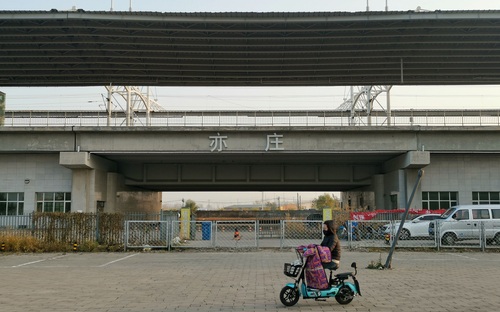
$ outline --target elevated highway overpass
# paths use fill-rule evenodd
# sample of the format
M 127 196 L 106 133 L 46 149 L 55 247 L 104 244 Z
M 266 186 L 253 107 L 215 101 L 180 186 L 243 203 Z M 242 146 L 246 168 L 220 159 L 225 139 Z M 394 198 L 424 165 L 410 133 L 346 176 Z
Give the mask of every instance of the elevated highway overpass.
M 500 11 L 368 12 L 336 12 L 210 13 L 110 12 L 64 11 L 0 11 L 0 86 L 68 86 L 111 85 L 188 86 L 302 86 L 377 85 L 498 84 L 500 80 L 500 50 L 498 46 L 498 29 L 500 25 Z

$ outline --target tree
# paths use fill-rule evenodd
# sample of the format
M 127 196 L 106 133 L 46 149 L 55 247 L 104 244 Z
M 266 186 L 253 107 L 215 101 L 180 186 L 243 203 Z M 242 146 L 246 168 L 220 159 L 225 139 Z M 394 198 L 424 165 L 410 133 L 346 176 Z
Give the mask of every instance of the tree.
M 339 208 L 340 206 L 340 202 L 337 198 L 333 197 L 329 194 L 325 193 L 325 194 L 318 196 L 318 198 L 314 199 L 312 203 L 312 208 L 318 209 L 333 208 Z
M 274 202 L 267 202 L 265 205 L 266 209 L 269 210 L 277 210 L 278 208 L 277 204 Z
M 199 207 L 196 203 L 196 202 L 190 199 L 187 199 L 185 203 L 185 208 L 190 208 L 191 215 L 192 214 L 194 214 L 197 210 Z

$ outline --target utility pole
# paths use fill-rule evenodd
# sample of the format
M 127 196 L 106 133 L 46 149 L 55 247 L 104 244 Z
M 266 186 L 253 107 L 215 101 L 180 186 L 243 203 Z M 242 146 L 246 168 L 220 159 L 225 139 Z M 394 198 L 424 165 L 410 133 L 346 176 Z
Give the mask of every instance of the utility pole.
M 386 262 L 384 266 L 387 269 L 391 268 L 392 262 L 392 257 L 400 234 L 403 228 L 404 223 L 408 214 L 414 195 L 419 184 L 424 174 L 424 171 L 420 168 L 417 175 L 417 179 L 410 197 L 406 205 L 405 210 L 401 219 L 401 221 L 395 237 L 393 237 L 393 242 L 390 249 Z
M 261 193 L 261 210 L 265 210 L 263 209 L 264 207 L 264 198 L 262 190 Z

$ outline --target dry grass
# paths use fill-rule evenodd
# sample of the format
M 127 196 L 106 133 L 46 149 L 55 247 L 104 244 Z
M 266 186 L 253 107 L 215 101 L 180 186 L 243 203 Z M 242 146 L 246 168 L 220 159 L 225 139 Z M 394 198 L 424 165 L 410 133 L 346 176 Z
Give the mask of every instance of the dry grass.
M 29 236 L 20 236 L 8 235 L 0 236 L 0 243 L 4 248 L 4 252 L 38 252 L 43 251 L 40 241 L 33 237 Z
M 4 247 L 3 252 L 18 253 L 27 253 L 50 252 L 69 252 L 74 251 L 74 242 L 49 242 L 41 240 L 31 236 L 0 235 L 0 242 Z M 113 246 L 100 245 L 94 241 L 85 241 L 77 244 L 76 252 L 81 252 L 115 251 L 123 251 L 123 245 L 111 245 Z

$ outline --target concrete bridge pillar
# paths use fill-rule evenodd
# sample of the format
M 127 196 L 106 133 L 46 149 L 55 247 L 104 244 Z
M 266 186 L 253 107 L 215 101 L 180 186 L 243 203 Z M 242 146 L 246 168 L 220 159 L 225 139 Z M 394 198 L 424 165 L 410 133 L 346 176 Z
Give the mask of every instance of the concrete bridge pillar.
M 109 183 L 107 176 L 108 171 L 116 171 L 116 164 L 100 157 L 93 155 L 87 152 L 60 152 L 59 164 L 72 170 L 72 202 L 71 200 L 72 211 L 80 211 L 90 213 L 100 211 L 105 212 Z
M 385 196 L 384 187 L 384 175 L 380 174 L 372 176 L 372 183 L 371 183 L 373 188 L 375 200 L 375 206 L 372 210 L 385 209 L 384 196 Z
M 150 192 L 138 191 L 125 185 L 123 177 L 117 170 L 117 165 L 113 162 L 87 152 L 60 152 L 59 164 L 72 170 L 72 202 L 71 200 L 72 211 L 80 211 L 88 213 L 103 212 L 111 213 L 115 212 L 132 213 L 156 213 L 160 211 L 161 207 L 161 192 Z
M 430 153 L 427 151 L 409 151 L 409 152 L 394 158 L 386 162 L 383 167 L 383 171 L 385 172 L 383 181 L 384 189 L 384 201 L 386 209 L 397 208 L 405 208 L 414 186 L 418 170 L 430 164 Z M 421 209 L 416 203 L 420 203 L 420 186 L 417 190 L 411 206 L 411 208 Z M 376 183 L 372 185 L 379 188 Z
M 73 168 L 72 173 L 71 203 L 72 211 L 85 212 L 95 212 L 92 204 L 94 200 L 95 194 L 91 189 L 92 179 L 93 174 L 92 170 L 87 169 Z

